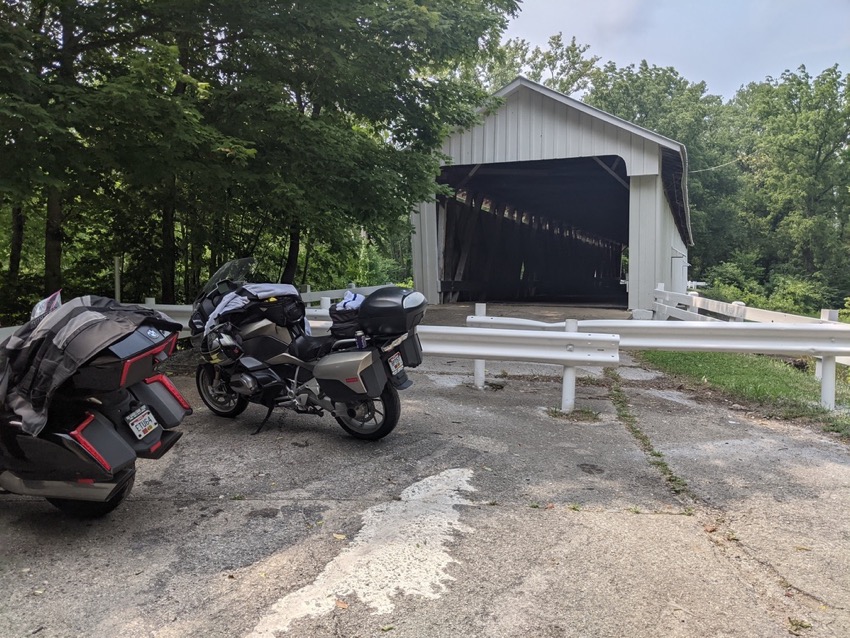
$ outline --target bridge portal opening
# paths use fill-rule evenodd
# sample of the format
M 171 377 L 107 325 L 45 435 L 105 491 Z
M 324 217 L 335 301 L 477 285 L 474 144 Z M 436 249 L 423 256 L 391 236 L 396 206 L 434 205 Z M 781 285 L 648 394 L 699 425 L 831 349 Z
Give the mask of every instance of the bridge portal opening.
M 451 188 L 453 195 L 439 197 L 437 209 L 437 226 L 440 260 L 441 302 L 466 301 L 502 301 L 584 303 L 627 307 L 627 290 L 624 282 L 629 232 L 629 180 L 623 160 L 618 155 L 581 158 L 449 166 L 443 168 L 438 181 Z

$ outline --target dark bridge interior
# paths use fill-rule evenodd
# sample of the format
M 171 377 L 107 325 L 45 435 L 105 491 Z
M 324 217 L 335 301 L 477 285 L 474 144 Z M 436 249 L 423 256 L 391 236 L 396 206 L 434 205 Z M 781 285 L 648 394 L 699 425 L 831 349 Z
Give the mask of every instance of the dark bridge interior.
M 522 301 L 588 303 L 627 306 L 626 286 L 620 284 L 623 253 L 628 244 L 629 226 L 629 181 L 623 161 L 614 155 L 599 157 L 443 167 L 439 181 L 453 188 L 455 197 L 441 197 L 438 203 L 438 235 L 440 239 L 442 302 L 461 301 Z

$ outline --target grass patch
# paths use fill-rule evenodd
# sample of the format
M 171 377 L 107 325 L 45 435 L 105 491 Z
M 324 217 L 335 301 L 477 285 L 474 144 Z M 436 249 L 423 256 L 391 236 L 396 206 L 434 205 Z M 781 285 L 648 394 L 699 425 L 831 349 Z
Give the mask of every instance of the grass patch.
M 704 388 L 710 388 L 720 392 L 732 400 L 754 404 L 767 416 L 785 419 L 802 418 L 822 424 L 828 430 L 837 432 L 845 436 L 850 436 L 850 414 L 827 411 L 820 406 L 820 383 L 812 373 L 799 370 L 779 359 L 772 356 L 723 353 L 644 351 L 639 354 L 640 359 L 651 366 Z M 850 405 L 850 385 L 838 376 L 836 383 L 836 403 L 840 406 Z
M 615 407 L 619 419 L 630 433 L 636 440 L 640 447 L 647 457 L 649 464 L 656 468 L 664 478 L 673 493 L 686 495 L 692 497 L 685 480 L 675 474 L 664 459 L 664 455 L 659 451 L 655 450 L 650 439 L 637 425 L 637 420 L 629 409 L 627 398 L 620 385 L 620 378 L 616 371 L 606 367 L 605 374 L 612 381 L 611 400 Z

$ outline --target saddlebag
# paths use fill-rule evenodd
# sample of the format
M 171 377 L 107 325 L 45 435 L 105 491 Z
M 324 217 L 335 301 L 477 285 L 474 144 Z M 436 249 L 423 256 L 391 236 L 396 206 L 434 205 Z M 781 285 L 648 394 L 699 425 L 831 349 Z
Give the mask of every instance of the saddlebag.
M 313 374 L 323 392 L 335 402 L 346 402 L 366 397 L 375 398 L 379 396 L 387 382 L 385 367 L 380 358 L 376 349 L 371 348 L 363 350 L 356 350 L 333 353 L 322 358 L 313 369 Z
M 166 429 L 171 429 L 180 424 L 185 417 L 192 414 L 192 409 L 186 400 L 176 388 L 168 377 L 162 374 L 156 374 L 132 386 L 128 389 L 138 401 L 149 408 L 159 424 Z
M 42 480 L 67 480 L 88 479 L 100 481 L 110 481 L 116 473 L 132 466 L 136 459 L 136 454 L 117 432 L 108 418 L 96 411 L 67 417 L 67 431 L 51 433 L 41 437 L 35 437 L 14 426 L 8 426 L 0 440 L 0 457 L 3 467 L 12 471 L 24 478 L 38 478 Z

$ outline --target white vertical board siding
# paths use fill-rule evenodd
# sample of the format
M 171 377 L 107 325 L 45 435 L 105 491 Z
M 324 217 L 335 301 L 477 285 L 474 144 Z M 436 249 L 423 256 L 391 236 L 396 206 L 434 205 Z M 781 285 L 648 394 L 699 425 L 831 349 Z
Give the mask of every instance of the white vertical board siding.
M 655 253 L 655 274 L 656 283 L 663 283 L 666 289 L 670 289 L 672 282 L 672 264 L 671 233 L 675 227 L 672 215 L 663 192 L 663 184 L 659 178 L 657 185 L 656 220 L 657 235 L 658 241 Z M 641 308 L 652 308 L 652 305 L 645 305 Z
M 523 87 L 505 97 L 505 103 L 496 111 L 488 115 L 482 123 L 467 131 L 455 133 L 446 140 L 441 150 L 451 158 L 451 164 L 461 165 L 616 155 L 622 157 L 629 175 L 652 175 L 660 173 L 659 148 L 657 143 L 527 88 Z
M 659 230 L 658 198 L 661 191 L 660 176 L 631 176 L 630 183 L 629 233 L 628 308 L 633 309 L 652 308 L 653 292 L 659 280 L 654 280 L 658 275 Z M 662 245 L 666 246 L 666 240 Z
M 689 279 L 689 268 L 687 248 L 681 238 L 677 230 L 675 230 L 672 239 L 672 258 L 671 256 L 672 272 L 671 291 L 683 294 L 687 292 L 687 283 Z
M 439 259 L 437 243 L 438 238 L 437 229 L 437 217 L 436 202 L 423 202 L 411 214 L 411 219 L 414 230 L 412 237 L 412 258 L 415 284 L 417 289 L 425 295 L 429 303 L 439 304 Z
M 659 197 L 658 214 L 659 238 L 657 258 L 657 282 L 664 283 L 666 289 L 674 292 L 683 293 L 687 291 L 688 272 L 687 267 L 687 247 L 682 239 L 677 227 L 668 201 L 663 191 L 663 187 L 659 179 Z M 652 306 L 644 306 L 648 308 Z
M 672 212 L 670 211 L 669 202 L 664 197 L 665 213 L 670 220 L 671 267 L 672 273 L 670 290 L 679 293 L 686 293 L 689 276 L 688 261 L 688 248 L 682 239 L 677 227 L 672 221 Z

